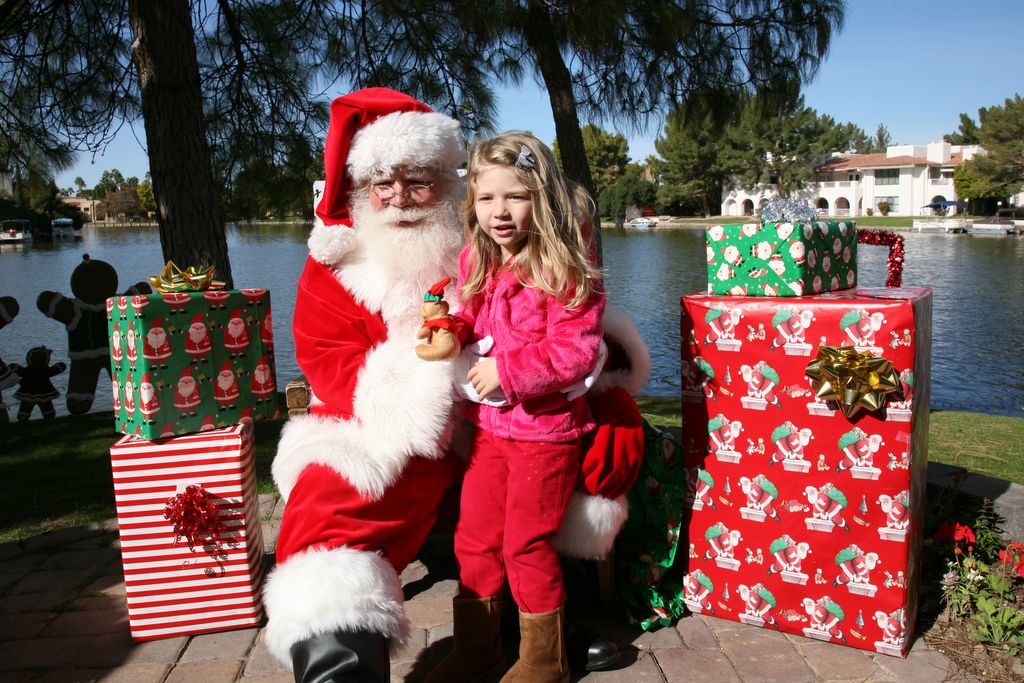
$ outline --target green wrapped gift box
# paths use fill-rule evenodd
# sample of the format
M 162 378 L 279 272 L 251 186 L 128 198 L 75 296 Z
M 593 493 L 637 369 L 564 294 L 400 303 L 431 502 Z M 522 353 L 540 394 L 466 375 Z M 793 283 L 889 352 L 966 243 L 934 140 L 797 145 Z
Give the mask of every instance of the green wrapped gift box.
M 781 297 L 807 295 L 853 288 L 856 284 L 857 266 L 857 233 L 854 221 L 823 221 L 808 223 L 756 223 L 709 226 L 707 230 L 708 293 L 720 295 Z
M 169 292 L 109 298 L 107 304 L 115 425 L 119 432 L 153 440 L 225 427 L 249 418 L 256 421 L 278 415 L 270 297 L 268 289 L 246 289 Z

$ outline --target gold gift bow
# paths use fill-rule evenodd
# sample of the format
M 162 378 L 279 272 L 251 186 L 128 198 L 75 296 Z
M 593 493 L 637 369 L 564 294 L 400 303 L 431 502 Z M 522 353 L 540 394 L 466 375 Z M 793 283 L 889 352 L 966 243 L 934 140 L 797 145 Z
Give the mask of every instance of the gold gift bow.
M 837 402 L 846 416 L 850 419 L 861 407 L 873 412 L 884 405 L 887 395 L 896 392 L 899 388 L 898 376 L 889 360 L 875 356 L 868 352 L 859 352 L 849 347 L 821 346 L 817 358 L 809 363 L 805 374 L 811 378 L 816 396 L 823 400 L 833 400 Z
M 218 290 L 224 288 L 225 283 L 214 278 L 214 266 L 200 267 L 191 266 L 184 270 L 180 269 L 173 261 L 169 260 L 166 264 L 161 274 L 149 277 L 149 282 L 155 291 L 165 293 L 191 291 Z

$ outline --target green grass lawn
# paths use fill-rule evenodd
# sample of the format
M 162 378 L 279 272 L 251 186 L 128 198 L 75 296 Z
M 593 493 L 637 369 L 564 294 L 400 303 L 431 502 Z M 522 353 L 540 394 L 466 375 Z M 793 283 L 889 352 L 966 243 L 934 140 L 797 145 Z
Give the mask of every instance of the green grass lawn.
M 110 412 L 12 424 L 1 427 L 3 436 L 0 451 L 0 479 L 6 487 L 0 511 L 0 542 L 17 541 L 44 531 L 108 519 L 114 516 L 113 490 L 109 461 L 109 446 L 121 436 L 113 431 L 113 420 Z M 1024 419 L 960 412 L 936 411 L 931 414 L 929 442 L 929 459 L 1024 485 Z M 274 491 L 269 472 L 283 420 L 256 423 L 256 470 L 260 492 Z M 642 397 L 638 401 L 642 413 L 653 424 L 661 427 L 680 426 L 679 398 Z

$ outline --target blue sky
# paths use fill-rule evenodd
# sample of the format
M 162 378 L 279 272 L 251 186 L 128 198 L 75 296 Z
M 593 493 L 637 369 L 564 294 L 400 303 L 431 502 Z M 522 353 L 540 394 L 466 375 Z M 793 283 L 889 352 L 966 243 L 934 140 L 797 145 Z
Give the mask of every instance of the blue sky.
M 1019 0 L 976 0 L 973 4 L 951 0 L 849 0 L 844 28 L 833 40 L 832 47 L 818 73 L 804 91 L 807 104 L 841 122 L 852 122 L 873 135 L 879 123 L 885 123 L 894 143 L 926 144 L 958 129 L 960 112 L 966 112 L 977 121 L 977 108 L 1002 104 L 1007 97 L 1024 93 L 1024 60 L 1021 56 L 1021 32 L 1024 28 L 1024 3 Z M 75 176 L 81 176 L 89 187 L 95 185 L 103 171 L 116 168 L 126 177 L 143 177 L 148 169 L 144 148 L 144 131 L 140 120 L 134 127 L 125 126 L 116 140 L 93 162 L 88 153 L 80 154 L 78 166 L 57 176 L 58 187 L 72 186 Z M 516 129 L 529 130 L 548 143 L 554 140 L 554 126 L 546 93 L 529 82 L 519 89 L 500 89 L 498 130 Z M 654 119 L 645 131 L 619 130 L 629 140 L 630 157 L 638 162 L 655 153 L 654 140 L 661 131 L 662 119 Z M 601 126 L 614 131 L 614 124 L 606 123 Z

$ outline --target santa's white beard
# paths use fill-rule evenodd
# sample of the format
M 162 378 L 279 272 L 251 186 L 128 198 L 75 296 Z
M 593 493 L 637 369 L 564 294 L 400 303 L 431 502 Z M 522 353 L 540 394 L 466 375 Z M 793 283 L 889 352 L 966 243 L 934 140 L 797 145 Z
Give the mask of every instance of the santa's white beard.
M 339 278 L 355 298 L 371 310 L 380 311 L 389 324 L 403 322 L 417 329 L 421 323 L 417 307 L 409 304 L 421 300 L 424 292 L 443 277 L 456 274 L 458 255 L 464 242 L 458 216 L 450 202 L 442 202 L 432 208 L 408 208 L 386 207 L 378 211 L 371 208 L 368 196 L 353 198 L 352 213 L 356 244 L 339 269 Z M 404 221 L 419 221 L 415 226 L 401 227 L 395 224 Z

